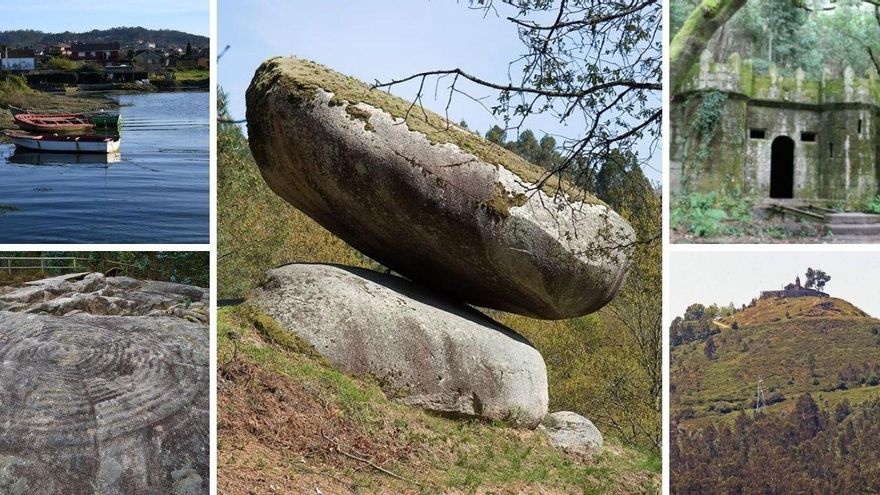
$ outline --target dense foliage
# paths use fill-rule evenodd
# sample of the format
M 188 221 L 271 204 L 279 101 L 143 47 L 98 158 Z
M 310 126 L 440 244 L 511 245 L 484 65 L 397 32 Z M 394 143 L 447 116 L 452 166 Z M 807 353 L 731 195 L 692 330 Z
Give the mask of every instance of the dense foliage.
M 880 473 L 877 469 L 876 455 L 880 447 L 880 400 L 855 408 L 843 401 L 831 412 L 821 410 L 809 393 L 797 400 L 793 411 L 785 416 L 740 412 L 732 426 L 725 424 L 689 431 L 682 430 L 673 425 L 670 445 L 671 493 L 683 494 L 722 493 L 790 493 L 813 494 L 842 493 L 880 493 Z
M 724 61 L 731 53 L 738 53 L 743 59 L 754 59 L 758 70 L 766 70 L 771 63 L 790 73 L 800 66 L 811 77 L 818 79 L 826 69 L 839 73 L 849 65 L 860 75 L 875 67 L 880 53 L 880 18 L 876 17 L 874 3 L 860 0 L 845 0 L 826 2 L 787 0 L 750 0 L 725 24 L 715 34 L 708 46 L 716 61 Z M 671 21 L 671 32 L 673 36 L 680 30 L 687 17 L 700 3 L 695 0 L 674 0 L 670 3 Z
M 29 276 L 54 275 L 71 272 L 73 261 L 65 258 L 77 258 L 77 271 L 90 270 L 104 272 L 115 268 L 121 274 L 135 278 L 168 281 L 208 287 L 210 280 L 209 252 L 204 251 L 190 252 L 142 252 L 122 251 L 92 252 L 35 252 L 13 251 L 2 253 L 2 256 L 19 258 L 32 257 L 46 257 L 46 261 L 9 262 L 9 266 L 36 266 L 42 264 L 45 269 L 40 273 L 36 270 L 27 270 Z M 21 273 L 13 269 L 11 273 L 0 273 L 0 277 L 6 276 L 15 277 Z

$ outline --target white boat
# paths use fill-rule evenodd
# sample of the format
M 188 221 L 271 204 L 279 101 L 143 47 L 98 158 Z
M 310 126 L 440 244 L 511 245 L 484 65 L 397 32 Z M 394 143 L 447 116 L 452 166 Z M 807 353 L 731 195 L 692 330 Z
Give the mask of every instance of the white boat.
M 121 161 L 121 153 L 117 152 L 105 154 L 99 153 L 77 153 L 55 152 L 41 152 L 28 149 L 17 148 L 13 154 L 8 157 L 8 161 L 13 164 L 30 165 L 60 165 L 75 164 L 90 165 L 94 164 L 101 165 L 108 165 Z
M 106 154 L 119 152 L 121 140 L 119 136 L 73 135 L 43 134 L 36 134 L 14 131 L 5 131 L 4 134 L 9 137 L 17 147 L 24 149 L 49 152 L 86 153 L 97 153 Z

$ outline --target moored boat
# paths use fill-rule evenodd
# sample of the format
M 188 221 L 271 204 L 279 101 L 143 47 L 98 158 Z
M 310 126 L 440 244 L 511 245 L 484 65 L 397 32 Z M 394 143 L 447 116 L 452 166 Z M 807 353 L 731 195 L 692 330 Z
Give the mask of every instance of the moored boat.
M 122 125 L 122 116 L 118 113 L 112 113 L 101 110 L 96 112 L 64 114 L 46 113 L 39 114 L 20 108 L 9 105 L 9 109 L 13 117 L 21 116 L 26 119 L 29 116 L 66 117 L 74 117 L 92 123 L 97 129 L 119 129 Z M 24 129 L 28 131 L 33 129 Z
M 89 118 L 81 114 L 44 114 L 25 113 L 14 115 L 15 122 L 21 128 L 27 131 L 34 132 L 49 132 L 53 133 L 68 132 L 81 132 L 93 129 L 95 125 Z
M 56 152 L 43 152 L 20 148 L 16 148 L 15 152 L 7 158 L 10 163 L 28 165 L 65 165 L 69 164 L 86 165 L 108 165 L 121 161 L 121 152 L 106 153 L 78 153 Z
M 104 112 L 96 112 L 94 113 L 86 114 L 86 117 L 94 124 L 96 128 L 105 129 L 117 129 L 121 126 L 122 120 L 121 115 L 117 113 L 116 114 Z
M 49 152 L 86 153 L 115 153 L 119 151 L 121 139 L 117 136 L 75 135 L 43 134 L 37 134 L 15 131 L 5 131 L 4 134 L 9 137 L 16 146 L 23 149 L 35 150 Z

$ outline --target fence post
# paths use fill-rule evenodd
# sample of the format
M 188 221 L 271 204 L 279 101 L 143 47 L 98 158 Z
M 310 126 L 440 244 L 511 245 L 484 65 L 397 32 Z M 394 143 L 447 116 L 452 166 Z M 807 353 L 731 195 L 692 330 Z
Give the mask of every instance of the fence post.
M 73 260 L 73 272 L 75 273 L 77 269 L 77 258 L 74 257 Z

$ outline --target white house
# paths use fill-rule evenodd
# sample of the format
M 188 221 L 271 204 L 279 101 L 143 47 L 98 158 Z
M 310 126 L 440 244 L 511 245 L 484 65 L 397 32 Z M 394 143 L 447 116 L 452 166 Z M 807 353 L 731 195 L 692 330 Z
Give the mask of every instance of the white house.
M 15 71 L 21 72 L 26 71 L 30 71 L 35 69 L 35 57 L 33 49 L 11 49 L 8 47 L 3 47 L 0 51 L 0 70 Z

